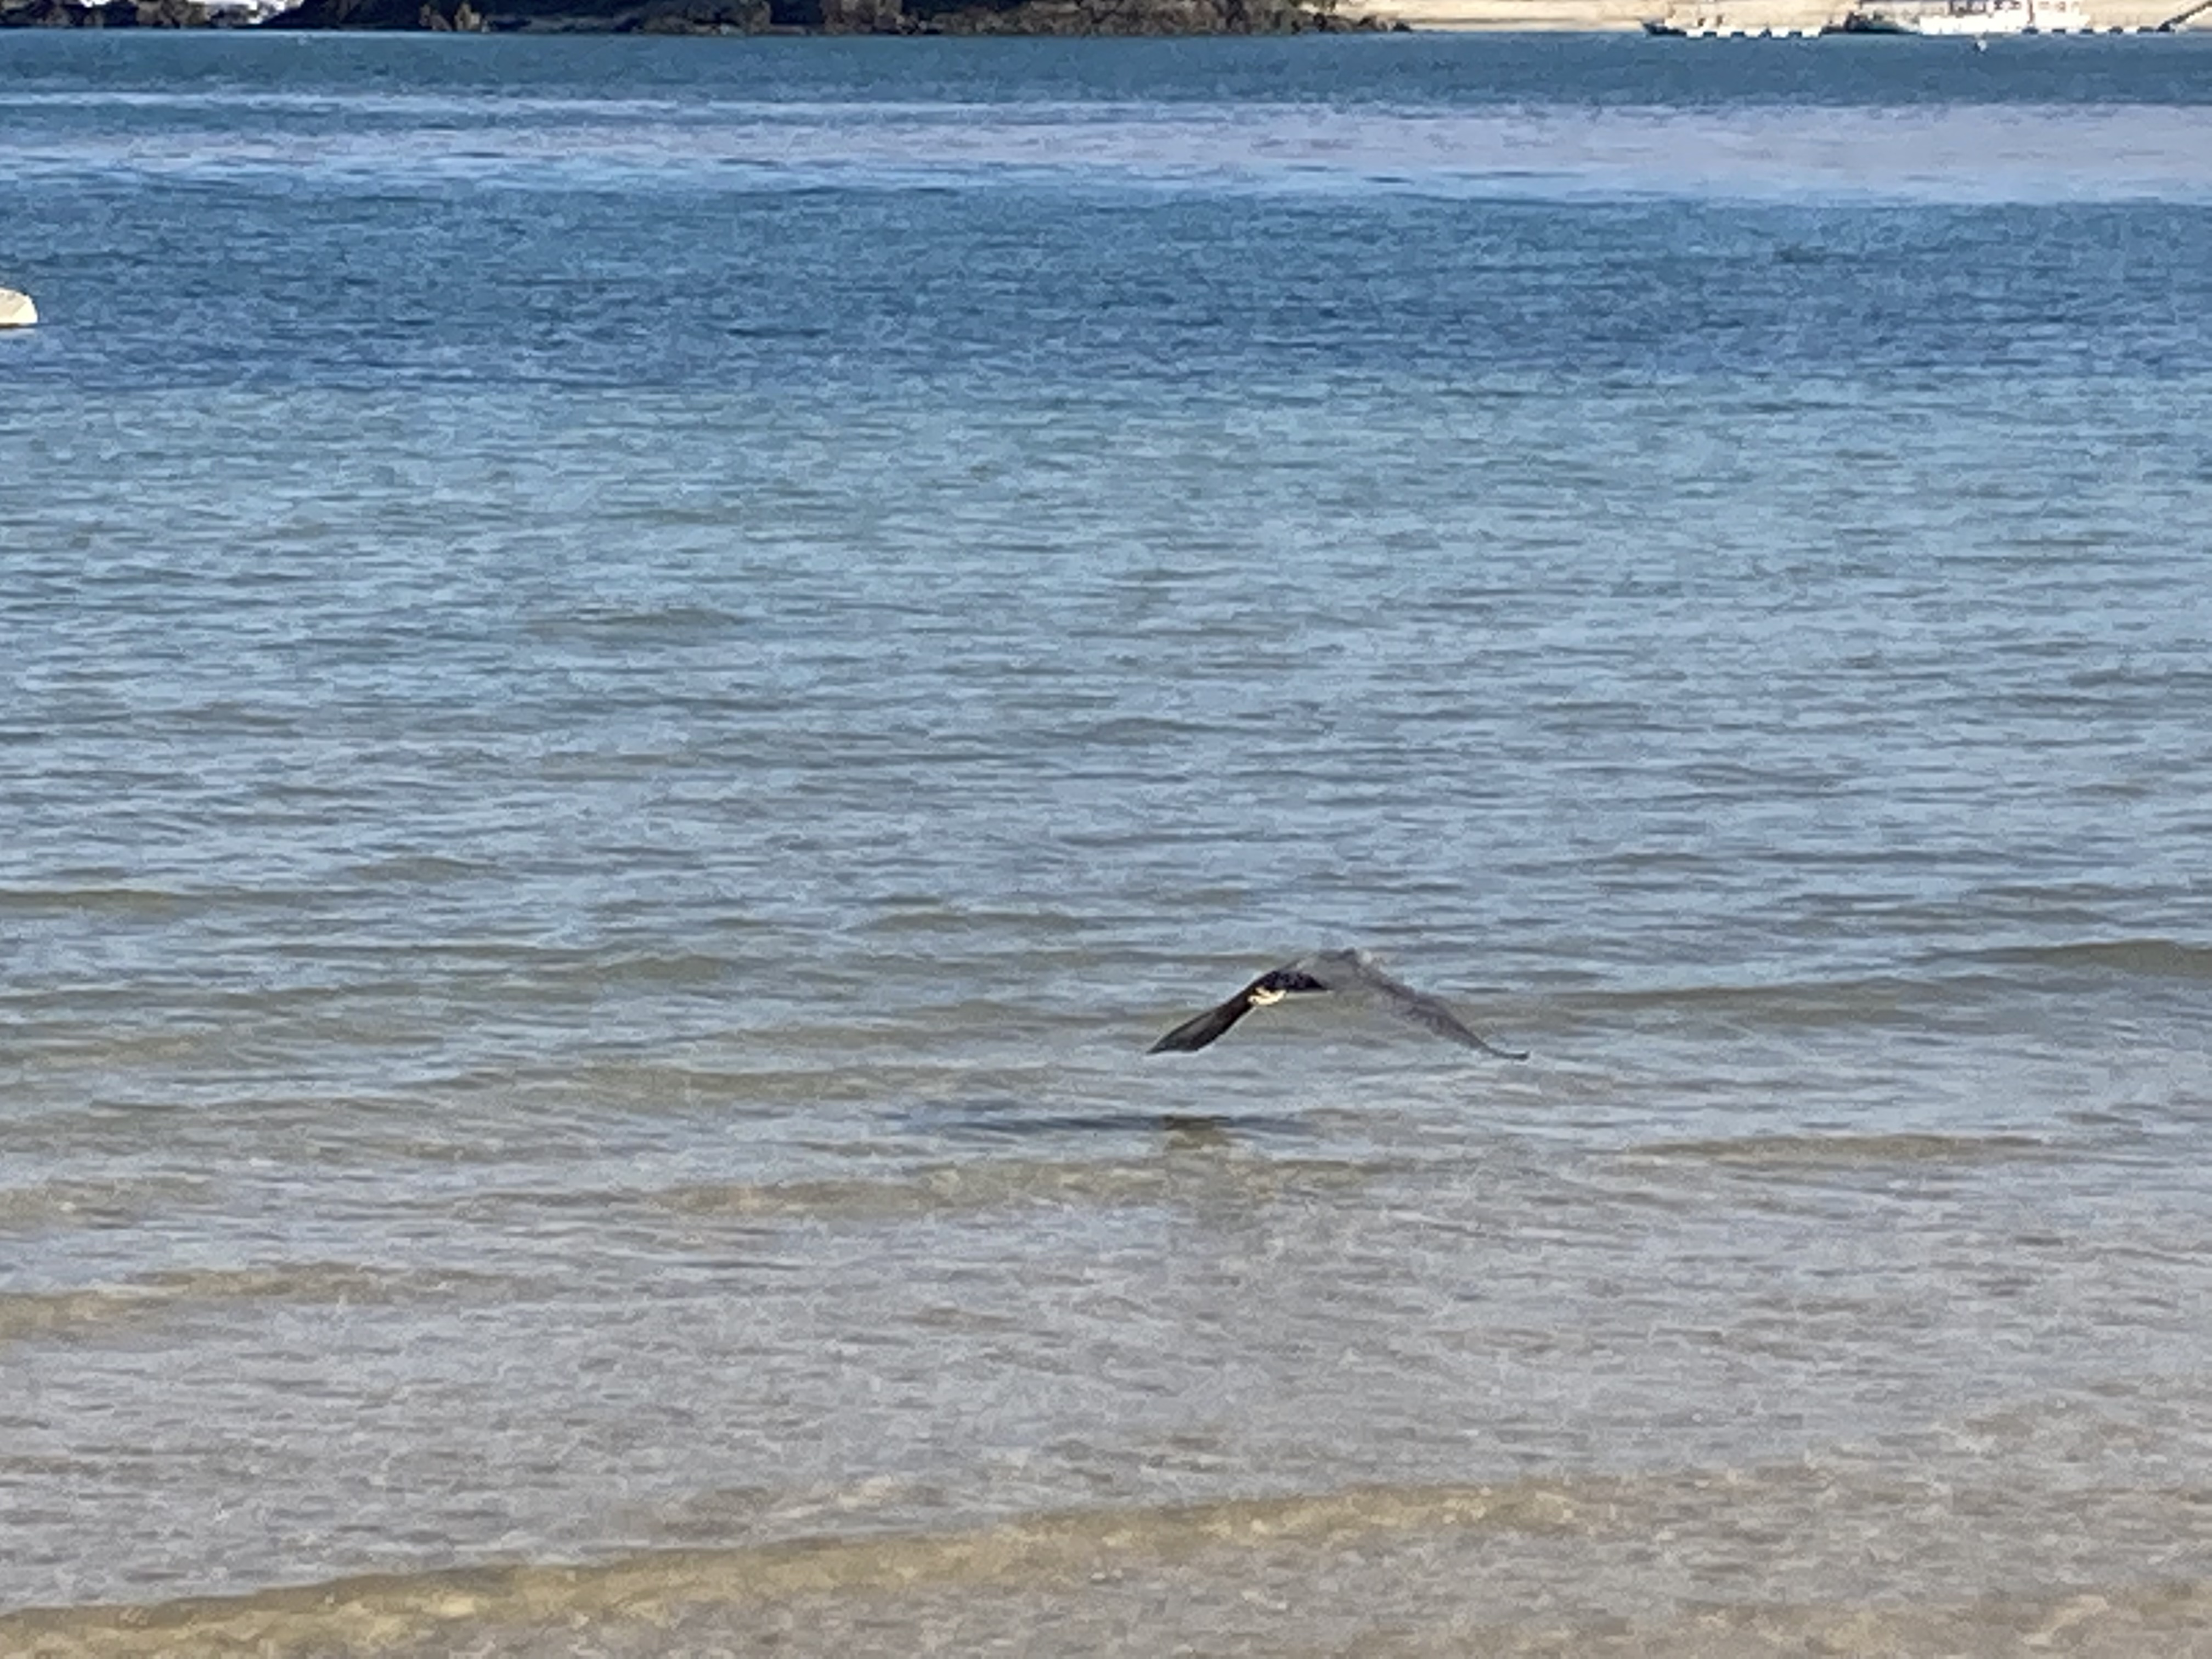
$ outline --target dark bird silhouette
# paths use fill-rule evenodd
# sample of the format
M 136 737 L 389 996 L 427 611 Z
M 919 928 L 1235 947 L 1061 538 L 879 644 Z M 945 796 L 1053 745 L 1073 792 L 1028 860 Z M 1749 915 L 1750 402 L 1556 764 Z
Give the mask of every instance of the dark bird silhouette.
M 1528 1053 L 1494 1047 L 1460 1021 L 1443 1002 L 1412 988 L 1381 969 L 1364 951 L 1327 951 L 1300 958 L 1263 974 L 1228 1000 L 1176 1027 L 1152 1044 L 1148 1053 L 1195 1051 L 1212 1044 L 1254 1008 L 1269 1006 L 1291 995 L 1329 993 L 1348 994 L 1367 999 L 1389 1012 L 1457 1043 L 1502 1059 L 1526 1060 Z

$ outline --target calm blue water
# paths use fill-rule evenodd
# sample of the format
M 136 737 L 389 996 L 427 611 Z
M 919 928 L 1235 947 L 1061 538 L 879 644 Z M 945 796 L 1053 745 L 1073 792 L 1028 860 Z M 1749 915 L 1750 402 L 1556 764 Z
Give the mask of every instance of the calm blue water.
M 271 1593 L 245 1605 L 298 1651 L 647 1653 L 781 1633 L 789 1652 L 912 1652 L 917 1631 L 1099 1653 L 1648 1617 L 1643 1652 L 1714 1652 L 1696 1607 L 1775 1608 L 1732 1652 L 1798 1651 L 1830 1613 L 1899 1620 L 1892 1649 L 1954 1640 L 1914 1612 L 1966 1601 L 2115 1643 L 2212 1608 L 2212 1346 L 2206 1340 L 2212 797 L 2212 44 L 2195 40 L 1681 43 L 1605 38 L 1098 43 L 65 37 L 0 36 L 0 283 L 33 293 L 44 320 L 0 349 L 0 1609 L 148 1601 L 483 1563 L 614 1565 L 432 1617 L 442 1580 L 402 1577 L 380 1636 Z M 1146 1059 L 1151 1038 L 1268 965 L 1322 944 L 1364 944 L 1532 1060 L 1500 1066 L 1341 1006 L 1263 1010 L 1204 1054 Z M 9 1631 L 54 1653 L 138 1651 L 93 1610 Z M 848 1552 L 843 1591 L 781 1578 L 794 1538 Z

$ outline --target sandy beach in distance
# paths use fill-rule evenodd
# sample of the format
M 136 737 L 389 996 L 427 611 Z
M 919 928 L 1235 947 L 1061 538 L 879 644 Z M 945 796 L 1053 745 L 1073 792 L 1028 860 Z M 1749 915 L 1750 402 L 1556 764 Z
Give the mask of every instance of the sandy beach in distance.
M 1731 30 L 1807 30 L 1839 21 L 1853 7 L 1843 0 L 1398 0 L 1375 9 L 1417 29 L 1606 31 L 1637 29 L 1646 18 L 1663 17 L 1685 24 L 1698 21 Z M 2099 29 L 2154 28 L 2182 9 L 2186 0 L 2106 0 L 2086 8 Z M 2206 12 L 2185 27 L 2202 27 L 2212 22 L 2212 12 Z

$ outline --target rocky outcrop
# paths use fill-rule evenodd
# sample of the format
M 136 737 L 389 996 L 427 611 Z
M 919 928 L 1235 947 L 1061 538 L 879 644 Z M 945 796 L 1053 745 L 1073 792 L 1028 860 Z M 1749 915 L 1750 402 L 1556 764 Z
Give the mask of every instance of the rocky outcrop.
M 302 0 L 258 26 L 295 29 L 692 34 L 822 33 L 848 34 L 1189 34 L 1281 33 L 1382 27 L 1376 20 L 1341 12 L 1339 0 Z M 190 28 L 246 26 L 256 19 L 248 0 L 0 0 L 0 27 Z
M 714 34 L 735 33 L 1156 35 L 1296 33 L 1386 27 L 1376 19 L 1340 13 L 1337 0 L 305 0 L 262 27 L 280 28 Z M 135 0 L 136 4 L 183 4 L 189 0 Z M 66 5 L 73 0 L 32 0 L 33 4 Z
M 270 19 L 263 27 L 322 30 L 366 30 L 453 32 L 748 33 L 769 32 L 772 26 L 770 0 L 303 0 L 301 4 Z
M 771 28 L 769 0 L 668 0 L 638 9 L 617 25 L 620 32 L 659 34 L 746 34 L 767 33 Z
M 418 30 L 426 27 L 425 15 L 434 9 L 419 0 L 309 0 L 307 3 L 276 15 L 262 27 L 279 28 Z
M 80 0 L 22 0 L 14 4 L 0 0 L 0 27 L 197 28 L 245 26 L 252 20 L 246 12 L 233 8 L 211 8 L 195 0 L 105 0 L 105 3 L 84 3 Z
M 36 308 L 28 295 L 10 289 L 0 288 L 0 328 L 24 327 L 34 325 L 37 320 Z
M 1021 0 L 1011 4 L 957 3 L 933 9 L 942 0 L 909 0 L 909 11 L 920 10 L 920 27 L 930 33 L 977 34 L 981 33 L 1153 35 L 1282 33 L 1386 27 L 1379 19 L 1340 13 L 1332 0 L 1313 4 L 1305 0 Z

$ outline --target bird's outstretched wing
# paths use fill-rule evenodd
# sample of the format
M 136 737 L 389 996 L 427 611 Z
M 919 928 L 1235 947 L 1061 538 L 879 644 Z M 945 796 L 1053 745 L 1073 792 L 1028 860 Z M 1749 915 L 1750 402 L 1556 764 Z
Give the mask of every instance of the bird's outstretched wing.
M 1328 990 L 1368 996 L 1390 1013 L 1455 1042 L 1504 1060 L 1526 1060 L 1528 1053 L 1505 1049 L 1490 1043 L 1462 1023 L 1442 1001 L 1412 988 L 1380 969 L 1364 951 L 1328 951 L 1302 960 L 1297 966 Z
M 1220 1004 L 1176 1027 L 1153 1043 L 1147 1053 L 1191 1052 L 1207 1047 L 1225 1033 L 1255 1006 L 1251 1000 L 1251 987 Z
M 1180 1024 L 1157 1041 L 1147 1052 L 1193 1052 L 1212 1044 L 1254 1007 L 1274 1000 L 1265 994 L 1284 994 L 1319 992 L 1329 988 L 1319 980 L 1303 971 L 1303 963 L 1294 963 L 1264 974 L 1221 1004 Z

